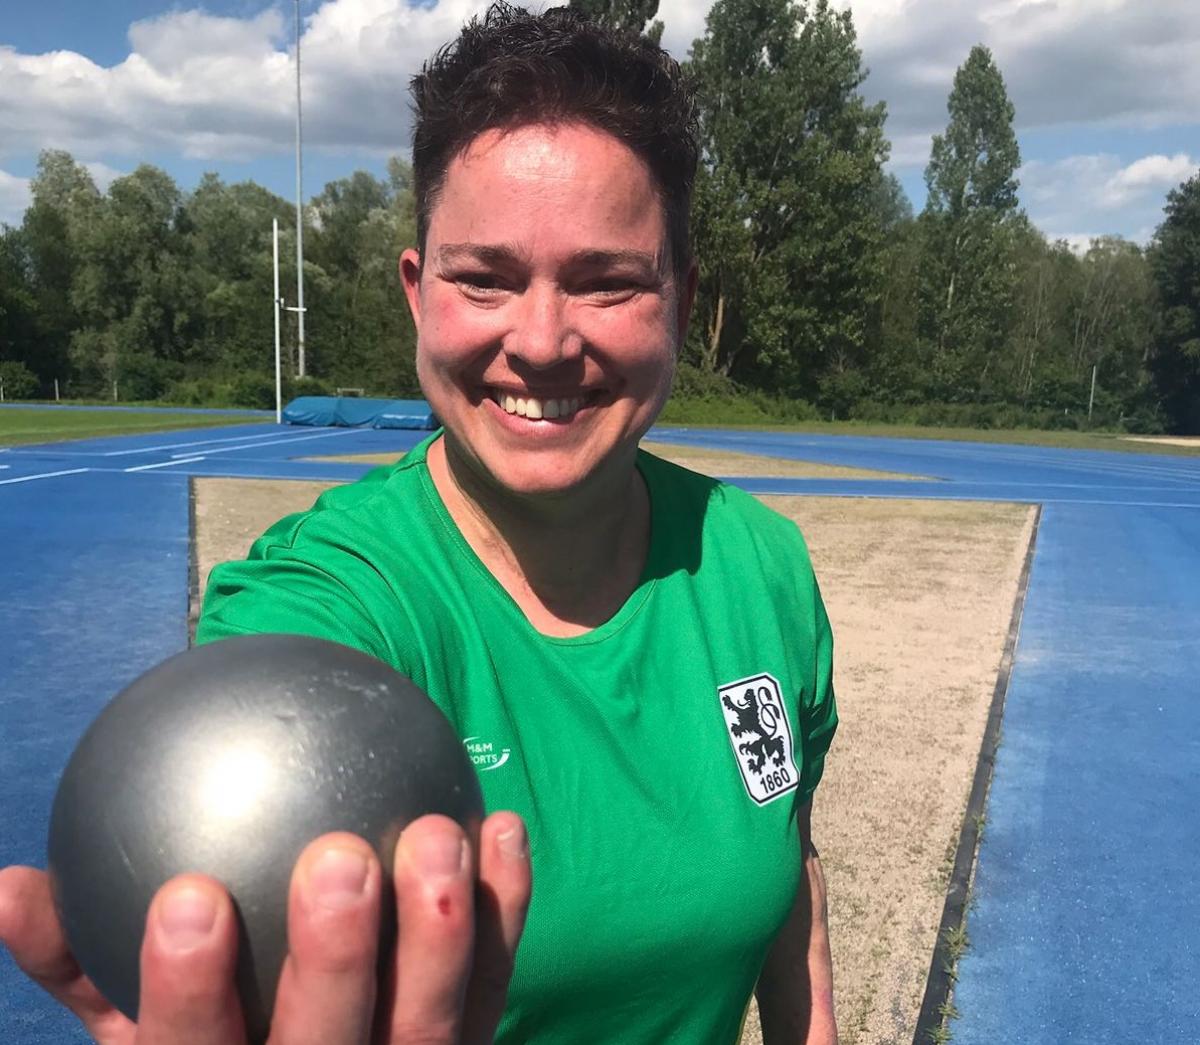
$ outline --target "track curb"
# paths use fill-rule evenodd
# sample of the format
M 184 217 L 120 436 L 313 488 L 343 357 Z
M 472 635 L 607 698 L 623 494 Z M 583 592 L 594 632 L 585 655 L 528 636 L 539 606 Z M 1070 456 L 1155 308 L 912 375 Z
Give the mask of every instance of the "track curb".
M 941 1040 L 939 1034 L 946 1021 L 945 1013 L 955 982 L 955 958 L 951 953 L 950 936 L 960 931 L 965 922 L 997 751 L 1000 741 L 1003 716 L 1044 508 L 1038 504 L 1015 598 L 1009 626 L 968 801 L 964 816 L 925 990 L 913 1037 L 913 1045 L 928 1045 Z

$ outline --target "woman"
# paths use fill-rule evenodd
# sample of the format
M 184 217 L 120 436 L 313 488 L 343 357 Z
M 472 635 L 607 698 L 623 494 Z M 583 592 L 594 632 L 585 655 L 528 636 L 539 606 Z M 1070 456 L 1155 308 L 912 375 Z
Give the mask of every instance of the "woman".
M 473 909 L 474 856 L 457 826 L 435 817 L 417 823 L 401 838 L 395 875 L 401 930 L 392 972 L 376 1000 L 372 940 L 383 875 L 363 842 L 347 835 L 319 841 L 302 856 L 292 896 L 291 946 L 271 1038 L 331 1043 L 369 1040 L 405 1041 L 734 1042 L 755 983 L 767 1042 L 835 1041 L 823 881 L 809 832 L 809 805 L 836 722 L 830 679 L 830 632 L 799 534 L 748 496 L 638 452 L 667 396 L 697 285 L 686 222 L 696 158 L 693 105 L 674 62 L 648 43 L 601 30 L 560 9 L 537 17 L 497 4 L 414 79 L 418 248 L 404 252 L 399 268 L 417 330 L 421 387 L 445 428 L 405 458 L 270 529 L 244 561 L 214 570 L 197 638 L 204 643 L 242 632 L 303 632 L 358 647 L 398 667 L 441 705 L 477 757 L 486 801 L 493 813 L 480 837 L 478 909 Z M 156 899 L 147 936 L 140 1040 L 207 1043 L 236 1040 L 236 1005 L 229 986 L 230 910 L 216 883 L 190 878 Z M 131 1041 L 135 1033 L 53 965 L 69 960 L 57 939 L 36 951 L 31 928 L 10 929 L 4 932 L 19 961 L 80 1013 L 100 1040 Z M 179 898 L 188 946 L 172 952 L 158 929 Z M 43 941 L 54 935 L 42 903 L 30 901 Z M 539 879 L 526 924 L 531 862 Z

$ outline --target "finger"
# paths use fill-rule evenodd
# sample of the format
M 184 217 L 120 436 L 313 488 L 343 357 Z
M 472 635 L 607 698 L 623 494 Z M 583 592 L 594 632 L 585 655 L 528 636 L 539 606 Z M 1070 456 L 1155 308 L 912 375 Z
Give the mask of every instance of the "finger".
M 429 815 L 408 826 L 397 843 L 394 870 L 398 933 L 394 964 L 388 975 L 385 1022 L 388 1045 L 420 1042 L 424 1045 L 458 1041 L 463 1001 L 471 962 L 474 932 L 474 885 L 471 847 L 461 827 L 447 816 Z
M 473 966 L 464 1012 L 463 1040 L 465 1044 L 492 1042 L 505 1005 L 517 948 L 524 926 L 532 889 L 531 867 L 527 834 L 521 818 L 512 812 L 501 812 L 492 815 L 483 825 L 480 842 L 480 874 L 476 897 L 476 942 Z
M 159 890 L 151 904 L 141 954 L 141 984 L 137 1045 L 232 1045 L 244 1041 L 244 1024 L 234 981 L 237 946 L 237 925 L 232 903 L 224 889 L 215 880 L 199 875 L 183 875 L 171 880 Z
M 8 867 L 0 870 L 0 939 L 9 950 L 21 970 L 81 1019 L 90 1034 L 101 1043 L 116 1045 L 133 1040 L 134 1025 L 107 1002 L 79 967 L 70 951 L 54 906 L 48 877 L 44 872 L 28 867 Z
M 288 919 L 289 951 L 278 990 L 270 1041 L 275 1045 L 356 1045 L 369 1041 L 376 997 L 378 944 L 382 872 L 369 844 L 350 834 L 334 834 L 316 840 L 301 855 L 291 882 Z

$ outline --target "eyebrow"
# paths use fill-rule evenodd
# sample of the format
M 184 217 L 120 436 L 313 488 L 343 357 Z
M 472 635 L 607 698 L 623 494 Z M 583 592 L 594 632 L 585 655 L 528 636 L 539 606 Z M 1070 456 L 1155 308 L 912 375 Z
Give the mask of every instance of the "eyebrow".
M 440 245 L 437 251 L 438 264 L 449 264 L 473 261 L 489 264 L 503 264 L 528 263 L 528 253 L 510 244 L 489 245 L 466 243 Z M 657 273 L 663 270 L 661 252 L 653 253 L 629 249 L 610 250 L 589 249 L 575 252 L 569 259 L 568 265 L 590 268 L 599 268 L 627 266 Z
M 457 262 L 474 261 L 491 264 L 522 262 L 529 260 L 527 253 L 510 244 L 489 245 L 466 243 L 440 245 L 437 251 L 437 261 L 441 264 L 452 264 Z

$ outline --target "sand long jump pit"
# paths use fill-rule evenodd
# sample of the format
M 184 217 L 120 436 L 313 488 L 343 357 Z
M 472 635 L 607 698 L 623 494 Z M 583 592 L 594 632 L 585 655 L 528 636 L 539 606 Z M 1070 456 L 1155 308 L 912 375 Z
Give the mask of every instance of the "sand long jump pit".
M 959 835 L 1036 512 L 1024 505 L 937 501 L 764 496 L 764 503 L 796 521 L 807 538 L 835 633 L 835 676 L 841 723 L 814 806 L 814 833 L 828 882 L 838 1018 L 843 1045 L 911 1045 Z M 254 538 L 281 516 L 305 509 L 332 483 L 197 478 L 193 484 L 196 609 L 211 566 L 225 559 L 243 557 Z M 656 445 L 653 452 L 712 475 L 870 478 L 879 474 L 748 455 Z M 753 1010 L 743 1037 L 744 1045 L 762 1041 Z

